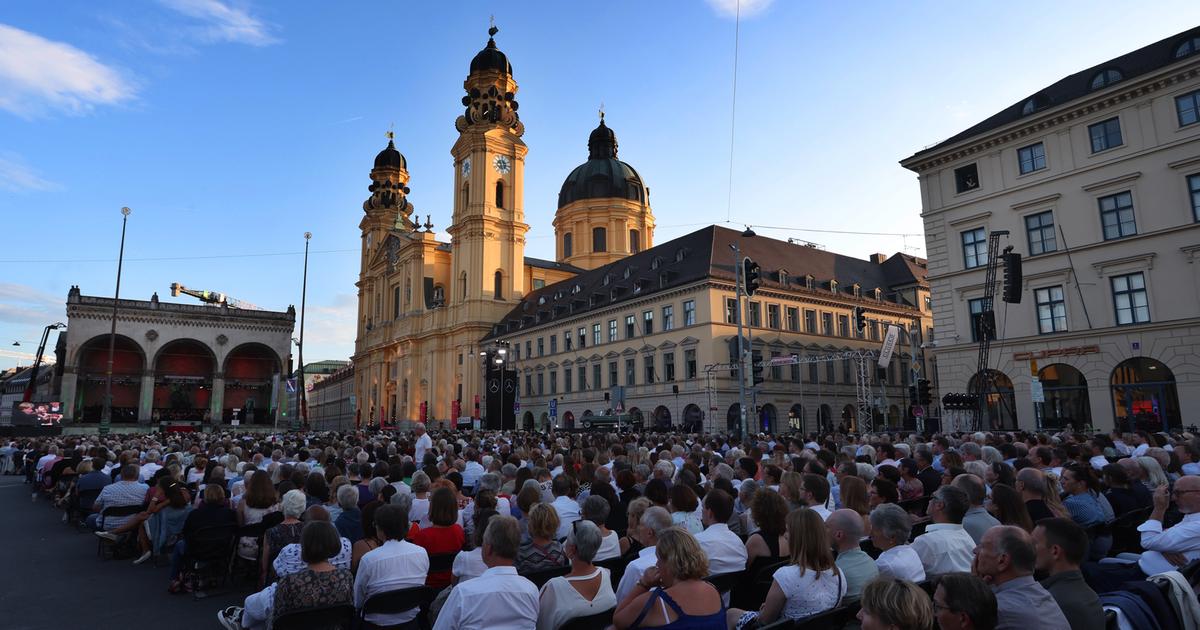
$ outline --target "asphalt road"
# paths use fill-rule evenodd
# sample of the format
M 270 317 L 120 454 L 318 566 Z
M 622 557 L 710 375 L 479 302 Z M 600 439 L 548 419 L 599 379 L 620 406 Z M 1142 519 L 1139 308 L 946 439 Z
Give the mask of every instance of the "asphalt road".
M 169 569 L 164 560 L 158 568 L 149 562 L 135 567 L 130 560 L 100 560 L 96 553 L 97 539 L 93 534 L 76 532 L 75 528 L 61 522 L 62 513 L 40 497 L 36 503 L 31 502 L 29 488 L 18 476 L 0 476 L 0 628 L 11 630 L 86 628 L 90 630 L 123 630 L 133 627 L 155 627 L 173 630 L 220 630 L 215 611 L 229 605 L 239 605 L 251 588 L 247 586 L 196 601 L 190 594 L 170 595 L 167 591 Z

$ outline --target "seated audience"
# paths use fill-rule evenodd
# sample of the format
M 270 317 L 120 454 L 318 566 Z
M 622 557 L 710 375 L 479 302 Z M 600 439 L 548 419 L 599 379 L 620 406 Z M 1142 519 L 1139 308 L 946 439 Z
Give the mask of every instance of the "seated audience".
M 726 626 L 726 611 L 720 595 L 714 587 L 703 579 L 709 572 L 706 557 L 695 537 L 683 528 L 667 527 L 658 537 L 655 547 L 656 565 L 649 567 L 639 576 L 627 595 L 619 602 L 613 617 L 613 625 L 616 629 L 665 627 L 698 630 L 724 630 Z M 643 518 L 649 517 L 653 507 Z
M 529 515 L 529 529 L 530 541 L 520 544 L 516 565 L 518 573 L 527 574 L 563 566 L 568 562 L 561 545 L 554 537 L 560 526 L 558 513 L 551 504 L 541 503 L 534 505 Z
M 462 551 L 455 556 L 452 568 L 452 584 L 471 579 L 482 574 L 487 568 L 482 559 L 482 545 L 483 535 L 490 518 L 499 514 L 495 511 L 479 509 L 473 514 L 474 525 L 471 543 L 472 549 L 468 551 Z
M 290 490 L 284 494 L 281 503 L 281 508 L 284 518 L 282 522 L 267 530 L 264 539 L 264 551 L 262 555 L 262 578 L 265 583 L 272 564 L 282 549 L 288 545 L 299 542 L 303 524 L 300 519 L 305 511 L 307 502 L 304 493 L 300 490 Z
M 743 570 L 747 565 L 747 549 L 741 539 L 729 529 L 727 523 L 733 510 L 733 498 L 722 490 L 711 490 L 706 494 L 703 505 L 702 518 L 705 529 L 695 536 L 707 556 L 709 569 L 713 575 L 737 572 Z
M 410 524 L 408 514 L 403 503 L 382 505 L 375 511 L 374 522 L 378 538 L 384 541 L 382 545 L 362 556 L 354 582 L 354 603 L 360 610 L 372 595 L 385 592 L 424 585 L 429 569 L 429 555 L 425 549 L 405 540 Z M 366 617 L 367 622 L 384 627 L 410 623 L 416 619 L 417 610 L 394 614 L 371 614 Z
M 932 600 L 932 606 L 938 626 L 941 630 L 992 630 L 996 629 L 998 610 L 996 597 L 986 582 L 974 575 L 967 573 L 950 573 L 939 576 Z
M 747 555 L 746 568 L 751 567 L 760 557 L 765 565 L 782 560 L 789 556 L 788 539 L 786 528 L 787 517 L 789 510 L 785 500 L 777 493 L 768 490 L 755 493 L 749 512 L 750 516 L 759 528 L 746 539 L 745 546 Z
M 518 575 L 514 566 L 521 535 L 515 518 L 502 515 L 491 518 L 484 532 L 481 555 L 488 569 L 478 577 L 458 584 L 452 589 L 433 626 L 433 630 L 502 630 L 515 629 L 530 630 L 536 627 L 539 611 L 539 590 L 528 580 Z
M 847 591 L 847 581 L 836 566 L 824 521 L 816 511 L 803 507 L 788 514 L 787 525 L 790 553 L 789 564 L 776 570 L 766 599 L 757 613 L 733 609 L 729 611 L 729 623 L 746 624 L 755 616 L 759 624 L 765 625 L 783 617 L 798 620 L 839 606 Z
M 575 497 L 576 493 L 576 487 L 574 479 L 567 475 L 560 475 L 552 481 L 551 486 L 554 498 L 550 505 L 557 514 L 558 526 L 553 538 L 557 541 L 566 538 L 572 524 L 580 518 L 580 509 Z
M 429 526 L 420 528 L 410 537 L 413 543 L 425 549 L 430 557 L 446 554 L 456 554 L 462 550 L 465 540 L 465 534 L 462 527 L 458 524 L 458 503 L 454 491 L 447 487 L 439 487 L 432 492 L 428 508 Z M 426 585 L 435 588 L 444 588 L 451 583 L 451 569 L 430 572 Z
M 334 519 L 334 524 L 342 538 L 349 540 L 352 544 L 363 537 L 361 513 L 359 506 L 360 496 L 360 487 L 348 484 L 337 487 L 336 498 L 340 511 Z
M 1104 482 L 1108 489 L 1104 494 L 1115 514 L 1119 516 L 1138 510 L 1152 508 L 1153 500 L 1150 492 L 1140 483 L 1131 484 L 1128 475 L 1123 467 L 1117 464 L 1107 464 L 1102 470 Z
M 586 518 L 575 523 L 564 545 L 564 551 L 571 564 L 570 572 L 566 575 L 549 579 L 541 589 L 537 630 L 556 630 L 566 622 L 577 617 L 589 616 L 613 609 L 617 604 L 609 571 L 593 564 L 597 552 L 601 546 L 603 538 L 599 527 Z
M 1070 626 L 1057 603 L 1047 590 L 1033 578 L 1037 558 L 1036 550 L 1030 534 L 1021 528 L 1012 526 L 1000 526 L 988 530 L 976 550 L 972 571 L 991 587 L 996 597 L 998 608 L 997 630 L 1027 630 L 1031 628 L 1066 628 Z
M 1033 528 L 1033 523 L 1021 494 L 1013 486 L 998 483 L 992 486 L 991 499 L 987 509 L 1001 524 L 1006 525 L 1016 526 L 1031 532 Z
M 619 603 L 624 601 L 634 590 L 643 573 L 649 568 L 654 566 L 656 562 L 656 547 L 658 539 L 662 532 L 673 526 L 670 514 L 666 509 L 659 506 L 653 506 L 647 508 L 641 516 L 636 528 L 637 539 L 643 546 L 636 557 L 627 565 L 616 591 L 616 598 Z
M 953 486 L 944 486 L 936 489 L 928 504 L 928 514 L 932 521 L 923 534 L 917 537 L 910 545 L 921 559 L 926 575 L 931 577 L 945 573 L 970 571 L 975 543 L 962 526 L 962 519 L 969 507 L 969 501 L 965 492 Z
M 638 497 L 630 501 L 626 509 L 627 522 L 626 535 L 620 539 L 621 556 L 639 553 L 644 548 L 644 544 L 638 540 L 637 531 L 640 520 L 646 509 L 651 508 L 651 502 L 643 497 Z
M 867 583 L 875 579 L 880 574 L 875 561 L 861 549 L 860 542 L 864 537 L 861 515 L 853 509 L 843 508 L 833 512 L 825 522 L 828 534 L 836 555 L 835 564 L 845 580 L 847 585 L 845 597 L 850 600 L 858 599 Z
M 1040 521 L 1032 535 L 1037 555 L 1036 570 L 1046 576 L 1041 583 L 1054 599 L 1070 624 L 1072 630 L 1097 630 L 1105 626 L 1105 615 L 1096 592 L 1089 587 L 1079 569 L 1088 554 L 1089 542 L 1086 531 L 1078 524 L 1070 519 L 1054 518 Z
M 284 545 L 272 563 L 272 571 L 277 578 L 292 574 L 303 570 L 305 565 L 302 555 L 302 545 L 298 543 Z M 349 540 L 339 535 L 340 549 L 329 559 L 335 567 L 349 569 L 352 562 L 352 546 Z M 322 506 L 314 505 L 305 511 L 302 519 L 305 524 L 315 521 L 330 522 L 329 514 Z
M 934 614 L 928 596 L 916 585 L 910 582 L 892 579 L 877 579 L 868 584 L 863 591 L 860 609 L 857 616 L 863 630 L 927 630 L 932 625 Z
M 607 527 L 611 506 L 610 501 L 594 493 L 584 500 L 581 506 L 581 519 L 589 521 L 596 525 L 601 534 L 602 540 L 600 547 L 593 558 L 594 561 L 601 561 L 619 557 L 621 553 L 620 543 L 618 534 Z
M 142 505 L 149 490 L 149 486 L 139 480 L 139 467 L 135 464 L 127 464 L 122 468 L 119 481 L 104 486 L 93 503 L 94 514 L 89 515 L 86 519 L 87 526 L 94 531 L 114 530 L 120 527 L 128 521 L 136 517 L 129 516 L 101 518 L 101 512 L 108 507 L 121 507 Z
M 956 477 L 952 482 L 953 486 L 962 490 L 966 493 L 970 506 L 963 518 L 962 526 L 977 544 L 986 530 L 1001 524 L 999 520 L 988 512 L 984 506 L 987 495 L 987 490 L 984 480 L 972 474 L 964 474 Z
M 893 504 L 882 504 L 871 512 L 872 529 L 870 540 L 881 552 L 875 563 L 881 576 L 910 581 L 916 583 L 924 582 L 926 575 L 921 559 L 908 543 L 911 532 L 911 516 L 902 508 Z
M 237 517 L 233 510 L 228 507 L 224 488 L 220 485 L 209 483 L 202 493 L 203 502 L 199 508 L 193 510 L 187 515 L 181 534 L 182 538 L 176 542 L 172 555 L 170 575 L 171 583 L 170 592 L 177 593 L 183 590 L 181 575 L 184 568 L 183 564 L 187 553 L 187 541 L 202 529 L 224 527 L 237 528 Z

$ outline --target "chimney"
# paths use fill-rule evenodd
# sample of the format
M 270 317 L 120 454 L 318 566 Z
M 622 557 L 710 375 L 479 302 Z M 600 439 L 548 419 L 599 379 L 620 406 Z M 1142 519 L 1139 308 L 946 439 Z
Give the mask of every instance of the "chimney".
M 869 258 L 872 263 L 877 265 L 881 264 L 889 257 L 884 254 L 880 253 L 871 254 Z

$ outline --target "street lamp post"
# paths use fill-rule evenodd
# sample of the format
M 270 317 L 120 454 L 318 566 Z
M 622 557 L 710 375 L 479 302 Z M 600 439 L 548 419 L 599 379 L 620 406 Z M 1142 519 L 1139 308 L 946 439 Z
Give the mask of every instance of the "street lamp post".
M 104 395 L 99 432 L 103 435 L 109 433 L 111 429 L 111 404 L 113 369 L 115 349 L 115 339 L 117 320 L 120 285 L 123 265 L 123 254 L 126 231 L 127 219 L 131 213 L 131 209 L 127 207 L 121 207 L 121 213 L 123 217 L 115 290 L 113 304 L 106 373 L 105 395 Z
M 298 344 L 298 380 L 297 385 L 299 393 L 298 398 L 299 402 L 298 419 L 302 427 L 308 427 L 306 388 L 304 381 L 304 369 L 303 352 L 306 303 L 307 269 L 309 243 L 312 236 L 312 232 L 304 232 L 305 247 L 302 282 L 302 304 L 300 314 L 300 336 Z
M 736 241 L 730 245 L 734 253 L 734 262 L 736 282 L 736 293 L 735 318 L 737 325 L 738 375 L 739 379 L 739 408 L 740 416 L 738 429 L 739 439 L 743 438 L 748 433 L 746 396 L 747 392 L 745 384 L 746 378 L 746 356 L 749 350 L 746 346 L 746 340 L 743 334 L 743 322 L 742 297 L 744 292 L 743 259 L 740 249 L 740 242 Z M 756 235 L 748 226 L 741 235 L 748 238 Z

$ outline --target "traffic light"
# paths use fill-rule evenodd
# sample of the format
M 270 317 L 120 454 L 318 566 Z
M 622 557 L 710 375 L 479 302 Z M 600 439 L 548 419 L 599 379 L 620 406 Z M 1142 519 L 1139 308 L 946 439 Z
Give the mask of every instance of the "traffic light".
M 914 406 L 919 404 L 918 390 L 916 385 L 909 385 L 908 388 L 909 400 L 910 406 Z
M 864 334 L 867 324 L 865 310 L 863 307 L 854 307 L 854 324 L 856 330 L 860 336 Z
M 917 383 L 917 387 L 919 404 L 927 406 L 932 403 L 931 382 L 927 379 L 919 379 Z
M 1003 302 L 1016 304 L 1021 302 L 1022 267 L 1022 262 L 1020 254 L 1011 251 L 1003 254 Z
M 761 272 L 760 265 L 747 256 L 743 261 L 743 273 L 745 292 L 747 296 L 752 296 L 761 286 Z
M 763 359 L 760 351 L 754 350 L 752 353 L 752 381 L 755 386 L 764 382 L 763 373 L 764 369 L 761 363 Z

